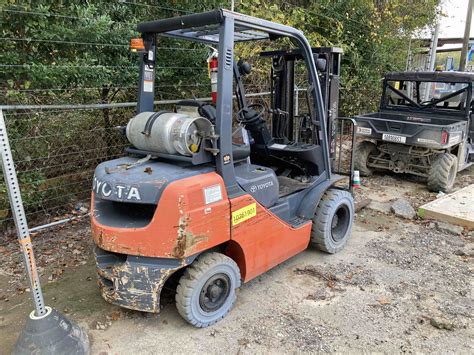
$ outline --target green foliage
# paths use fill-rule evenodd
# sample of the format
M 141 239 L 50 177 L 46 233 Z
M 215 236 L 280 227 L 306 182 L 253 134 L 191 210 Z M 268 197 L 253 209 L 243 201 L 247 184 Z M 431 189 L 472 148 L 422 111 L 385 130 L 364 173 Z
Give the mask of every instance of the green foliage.
M 117 1 L 99 0 L 85 1 L 45 0 L 27 1 L 6 0 L 1 3 L 0 76 L 0 99 L 2 104 L 48 104 L 124 102 L 135 101 L 138 75 L 138 57 L 128 50 L 129 39 L 137 36 L 136 24 L 145 21 L 204 11 L 220 7 L 229 7 L 230 0 L 121 0 Z M 416 30 L 432 22 L 436 15 L 437 0 L 412 1 L 400 0 L 242 0 L 236 3 L 236 11 L 296 27 L 303 31 L 313 46 L 335 46 L 343 48 L 340 116 L 347 116 L 376 109 L 380 94 L 380 77 L 387 71 L 404 69 L 408 40 Z M 126 123 L 133 113 L 133 109 L 93 111 L 54 111 L 50 113 L 18 112 L 7 115 L 8 129 L 21 182 L 24 199 L 30 211 L 56 206 L 88 196 L 91 171 L 100 161 L 117 156 L 125 143 L 112 127 Z M 158 38 L 156 100 L 209 96 L 209 83 L 205 61 L 209 49 L 189 42 L 180 42 Z M 256 43 L 246 47 L 237 46 L 239 54 L 246 57 L 277 45 L 290 45 L 287 40 L 274 44 Z M 268 82 L 268 71 L 257 65 L 252 75 L 247 78 L 254 89 Z M 0 185 L 0 221 L 4 216 L 7 204 L 4 185 Z
M 6 103 L 109 102 L 135 99 L 135 87 L 138 75 L 138 57 L 128 51 L 129 39 L 138 35 L 135 29 L 137 22 L 203 11 L 222 6 L 228 7 L 229 1 L 210 0 L 200 1 L 166 1 L 140 2 L 96 0 L 92 2 L 80 1 L 46 0 L 24 3 L 11 0 L 9 4 L 3 4 L 1 37 L 12 39 L 0 41 L 0 77 Z M 367 0 L 317 0 L 313 1 L 291 0 L 243 0 L 235 5 L 237 11 L 293 26 L 303 31 L 313 46 L 337 46 L 343 48 L 342 76 L 343 80 L 342 113 L 348 115 L 374 108 L 376 93 L 380 86 L 378 80 L 387 71 L 404 69 L 408 40 L 416 30 L 432 22 L 435 17 L 438 0 L 416 1 L 395 0 L 389 1 Z M 163 87 L 157 91 L 159 98 L 167 99 L 176 97 L 176 87 L 180 85 L 178 94 L 194 96 L 207 93 L 208 82 L 203 64 L 207 50 L 188 51 L 194 44 L 160 39 L 158 55 L 159 68 L 157 74 L 157 83 Z M 52 89 L 39 92 L 17 91 L 13 89 Z M 173 48 L 183 47 L 175 50 L 163 49 L 171 43 Z M 197 85 L 188 86 L 190 76 Z M 199 84 L 205 86 L 206 90 L 199 89 Z
M 342 0 L 284 1 L 257 0 L 253 1 L 242 1 L 239 10 L 253 15 L 293 26 L 303 31 L 313 46 L 340 46 L 344 51 L 342 59 L 342 81 L 340 114 L 346 116 L 376 109 L 378 103 L 381 86 L 379 81 L 385 72 L 405 69 L 407 50 L 409 39 L 415 31 L 433 22 L 436 15 L 438 0 L 430 0 L 413 2 L 404 0 L 378 1 L 370 0 Z
M 121 1 L 117 2 L 98 0 L 91 2 L 82 1 L 68 2 L 60 0 L 45 0 L 27 3 L 15 2 L 2 6 L 2 24 L 1 37 L 9 39 L 0 41 L 0 80 L 4 89 L 8 89 L 5 96 L 7 102 L 35 103 L 72 102 L 78 103 L 95 101 L 106 102 L 134 99 L 138 74 L 138 56 L 129 52 L 128 47 L 130 38 L 138 36 L 136 25 L 143 21 L 202 11 L 218 5 L 219 1 L 210 1 L 201 4 L 191 1 L 173 5 L 166 1 L 156 2 L 150 5 Z M 188 43 L 180 43 L 184 50 L 168 50 L 169 41 L 161 38 L 158 44 L 160 48 L 157 53 L 160 66 L 168 69 L 158 69 L 157 75 L 160 83 L 164 84 L 177 78 L 185 83 L 192 70 L 174 69 L 169 67 L 199 66 L 205 79 L 205 68 L 203 64 L 207 51 L 202 49 L 198 54 L 185 50 L 193 45 Z M 13 89 L 51 89 L 43 91 L 38 95 L 38 91 L 19 93 Z M 164 97 L 173 90 L 160 90 Z M 71 89 L 70 92 L 59 91 L 56 89 Z

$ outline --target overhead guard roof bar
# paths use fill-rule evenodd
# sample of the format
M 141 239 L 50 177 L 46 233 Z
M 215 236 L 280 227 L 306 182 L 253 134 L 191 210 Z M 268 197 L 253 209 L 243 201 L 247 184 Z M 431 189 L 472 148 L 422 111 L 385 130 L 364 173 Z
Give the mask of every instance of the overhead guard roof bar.
M 291 27 L 283 25 L 222 9 L 202 13 L 186 15 L 166 19 L 140 23 L 137 28 L 139 32 L 150 34 L 158 34 L 169 37 L 179 38 L 207 43 L 219 43 L 219 38 L 218 27 L 223 21 L 224 17 L 232 17 L 235 22 L 235 34 L 234 39 L 236 42 L 253 40 L 262 40 L 270 38 L 270 34 L 278 36 L 287 36 L 291 37 L 298 36 L 300 32 Z
M 223 12 L 220 10 L 215 10 L 207 12 L 194 14 L 192 14 L 159 20 L 140 23 L 137 28 L 138 31 L 144 33 L 163 33 L 173 31 L 180 29 L 186 29 L 209 25 L 222 23 L 223 19 Z

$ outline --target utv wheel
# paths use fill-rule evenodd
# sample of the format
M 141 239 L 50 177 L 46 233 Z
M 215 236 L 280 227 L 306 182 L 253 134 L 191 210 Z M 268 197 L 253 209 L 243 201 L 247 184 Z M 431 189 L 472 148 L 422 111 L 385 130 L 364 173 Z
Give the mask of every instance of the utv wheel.
M 351 233 L 354 215 L 354 203 L 352 195 L 346 191 L 334 189 L 330 189 L 325 192 L 320 201 L 313 219 L 313 224 L 311 232 L 311 245 L 325 252 L 333 254 L 343 249 Z
M 236 299 L 236 290 L 240 285 L 240 271 L 237 265 L 231 258 L 219 253 L 210 253 L 202 255 L 188 267 L 179 282 L 176 294 L 176 306 L 180 315 L 188 322 L 193 325 L 201 328 L 209 326 L 215 323 L 224 317 L 231 309 Z
M 431 191 L 438 192 L 440 191 L 445 192 L 449 192 L 452 188 L 454 184 L 457 172 L 458 163 L 457 162 L 457 158 L 455 155 L 448 153 L 443 153 L 436 156 L 431 166 L 428 176 L 427 183 L 428 187 Z
M 361 176 L 371 176 L 373 173 L 373 169 L 369 168 L 367 164 L 369 156 L 377 152 L 377 148 L 375 144 L 369 141 L 363 141 L 357 145 L 356 150 L 354 156 L 354 169 L 359 171 Z

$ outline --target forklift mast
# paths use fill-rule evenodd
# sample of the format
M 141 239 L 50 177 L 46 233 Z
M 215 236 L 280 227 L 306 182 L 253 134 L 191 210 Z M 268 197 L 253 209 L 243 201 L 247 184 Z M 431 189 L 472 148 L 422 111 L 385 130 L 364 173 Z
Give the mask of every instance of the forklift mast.
M 303 59 L 299 49 L 284 50 L 263 52 L 260 55 L 264 57 L 272 56 L 271 83 L 271 90 L 272 96 L 271 100 L 272 110 L 272 136 L 280 140 L 279 143 L 285 144 L 299 139 L 295 128 L 295 118 L 299 113 L 295 106 L 295 92 L 297 96 L 300 88 L 295 87 L 295 62 Z M 337 130 L 337 123 L 339 100 L 340 76 L 340 71 L 341 57 L 343 52 L 341 48 L 335 47 L 318 47 L 316 48 L 311 48 L 318 71 L 318 76 L 321 89 L 324 106 L 326 114 L 330 153 L 331 160 L 335 158 L 335 138 Z

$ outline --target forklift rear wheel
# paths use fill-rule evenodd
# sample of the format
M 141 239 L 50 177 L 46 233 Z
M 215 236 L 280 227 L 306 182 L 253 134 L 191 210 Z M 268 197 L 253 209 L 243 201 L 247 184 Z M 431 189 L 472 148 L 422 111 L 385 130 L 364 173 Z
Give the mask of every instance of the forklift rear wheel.
M 176 306 L 181 316 L 189 323 L 197 327 L 203 328 L 212 325 L 224 317 L 231 309 L 236 299 L 236 290 L 240 285 L 240 270 L 236 263 L 230 258 L 220 253 L 213 252 L 202 255 L 189 266 L 181 278 L 178 285 L 176 295 Z
M 316 210 L 315 216 L 313 218 L 313 224 L 311 234 L 311 245 L 325 252 L 333 254 L 343 249 L 351 233 L 354 215 L 354 203 L 352 195 L 347 191 L 335 189 L 328 189 L 322 197 Z
M 428 187 L 431 191 L 438 192 L 440 191 L 445 192 L 449 192 L 452 188 L 454 184 L 457 173 L 457 157 L 450 153 L 442 153 L 437 156 L 434 160 L 429 171 L 427 183 Z
M 370 176 L 373 174 L 373 170 L 367 166 L 368 160 L 371 154 L 374 154 L 377 150 L 377 146 L 373 142 L 367 141 L 362 141 L 357 145 L 354 157 L 354 169 L 359 171 L 361 176 Z

